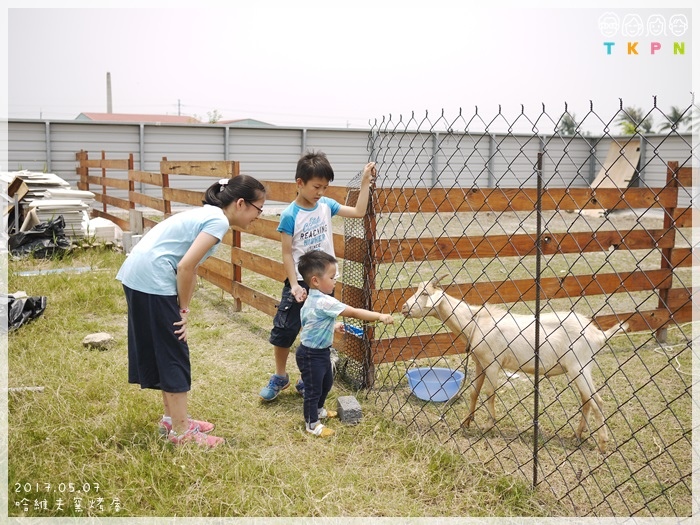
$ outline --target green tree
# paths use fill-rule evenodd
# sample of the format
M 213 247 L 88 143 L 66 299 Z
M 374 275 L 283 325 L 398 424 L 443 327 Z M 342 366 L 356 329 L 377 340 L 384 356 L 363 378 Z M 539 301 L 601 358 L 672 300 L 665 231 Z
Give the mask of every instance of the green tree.
M 219 110 L 214 109 L 214 110 L 207 112 L 208 118 L 208 123 L 212 123 L 210 124 L 217 123 L 222 118 L 222 114 L 217 111 Z
M 575 135 L 578 124 L 577 125 L 575 114 L 565 113 L 562 117 L 559 122 L 559 126 L 558 130 L 561 135 L 567 136 L 571 136 Z
M 685 111 L 685 112 L 676 106 L 672 106 L 670 112 L 666 115 L 667 121 L 662 123 L 657 130 L 660 132 L 673 129 L 680 132 L 680 126 L 685 126 L 685 131 L 690 131 L 692 122 L 692 115 L 690 111 Z
M 634 107 L 626 107 L 618 115 L 616 119 L 617 124 L 621 126 L 623 134 L 632 135 L 640 131 L 648 133 L 651 131 L 653 124 L 653 117 L 649 116 L 645 117 L 643 112 L 640 108 Z

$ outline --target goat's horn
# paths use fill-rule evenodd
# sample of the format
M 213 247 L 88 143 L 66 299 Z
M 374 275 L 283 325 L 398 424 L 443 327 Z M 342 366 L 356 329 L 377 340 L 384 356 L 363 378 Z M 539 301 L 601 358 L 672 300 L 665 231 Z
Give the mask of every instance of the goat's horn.
M 436 284 L 439 284 L 442 280 L 449 276 L 449 274 L 444 274 L 442 275 L 437 277 L 432 281 Z

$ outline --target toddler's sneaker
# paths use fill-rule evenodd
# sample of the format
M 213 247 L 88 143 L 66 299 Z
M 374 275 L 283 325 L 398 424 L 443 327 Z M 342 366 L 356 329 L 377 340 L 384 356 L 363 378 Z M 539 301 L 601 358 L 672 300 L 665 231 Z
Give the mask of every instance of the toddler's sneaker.
M 315 427 L 312 430 L 307 422 L 306 426 L 306 430 L 310 433 L 318 437 L 327 438 L 335 434 L 334 430 L 327 427 L 320 423 L 317 423 Z
M 195 420 L 188 417 L 188 419 L 190 424 L 189 429 L 191 430 L 197 427 L 200 432 L 208 433 L 212 431 L 216 426 L 212 423 L 201 420 Z M 163 419 L 159 423 L 159 433 L 163 436 L 168 436 L 172 428 L 172 423 Z
M 302 380 L 300 379 L 296 382 L 295 387 L 296 389 L 299 394 L 303 397 L 304 395 L 304 384 Z
M 338 415 L 336 411 L 332 410 L 328 410 L 324 407 L 318 410 L 318 415 L 319 419 L 334 418 Z
M 274 374 L 273 374 L 270 379 L 267 386 L 260 391 L 259 395 L 263 400 L 268 401 L 274 400 L 282 390 L 288 388 L 290 383 L 288 373 L 284 377 Z
M 225 442 L 223 438 L 208 435 L 202 432 L 197 428 L 189 428 L 186 432 L 179 434 L 172 430 L 168 433 L 168 438 L 170 442 L 177 446 L 189 443 L 193 443 L 200 446 L 208 448 L 213 448 Z

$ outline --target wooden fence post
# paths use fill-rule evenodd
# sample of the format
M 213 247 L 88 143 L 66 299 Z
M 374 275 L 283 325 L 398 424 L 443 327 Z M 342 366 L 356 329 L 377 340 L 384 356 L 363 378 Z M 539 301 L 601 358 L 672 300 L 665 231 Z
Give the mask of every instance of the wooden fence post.
M 675 232 L 675 214 L 677 203 L 677 196 L 673 207 L 664 207 L 664 229 L 666 232 L 673 228 L 673 232 L 674 246 L 676 237 Z M 677 161 L 670 161 L 667 167 L 667 179 L 666 188 L 679 188 L 677 174 L 679 166 Z M 673 246 L 661 249 L 661 256 L 660 269 L 672 269 L 671 254 L 672 256 Z M 669 311 L 668 303 L 669 287 L 659 289 L 659 298 L 658 307 Z M 667 325 L 665 324 L 656 331 L 655 336 L 659 343 L 665 343 L 667 340 Z
M 78 163 L 78 167 L 76 168 L 76 172 L 79 176 L 78 189 L 82 191 L 89 191 L 89 184 L 87 179 L 88 173 L 88 169 L 85 164 L 88 159 L 88 154 L 85 150 L 81 150 L 76 153 L 76 160 Z
M 128 161 L 128 172 L 134 171 L 134 158 L 133 153 L 130 153 Z M 135 189 L 134 181 L 127 175 L 128 181 L 129 179 L 128 186 L 128 190 L 131 194 Z M 129 196 L 129 209 L 135 209 L 135 204 Z M 143 228 L 143 223 L 140 227 Z
M 369 195 L 368 209 L 364 218 L 365 232 L 365 239 L 367 248 L 363 263 L 363 272 L 366 284 L 363 288 L 366 295 L 364 299 L 366 309 L 373 310 L 373 300 L 376 290 L 377 255 L 375 252 L 377 223 L 376 218 L 374 188 L 374 183 L 371 184 Z M 363 368 L 365 376 L 364 381 L 366 388 L 373 388 L 375 377 L 375 368 L 373 355 L 374 347 L 374 335 L 375 331 L 373 323 L 366 326 L 367 332 L 367 344 L 365 350 L 364 363 Z
M 107 175 L 107 171 L 103 164 L 101 171 L 101 178 L 105 179 Z M 103 198 L 107 193 L 107 185 L 103 180 L 102 188 L 102 192 Z M 107 213 L 107 204 L 106 199 L 103 199 L 103 213 Z M 106 160 L 106 155 L 104 149 L 101 153 L 101 159 L 102 161 Z
M 128 174 L 128 191 L 130 232 L 131 231 L 138 234 L 143 234 L 143 213 L 139 213 L 138 215 L 134 215 L 136 206 L 133 198 L 133 194 L 135 191 L 135 182 L 132 177 Z M 128 163 L 128 172 L 130 173 L 134 170 L 133 153 L 130 153 Z M 137 222 L 140 221 L 140 224 Z
M 230 254 L 233 273 L 233 283 L 242 283 L 242 267 L 236 264 L 234 256 L 234 252 L 242 247 L 242 239 L 241 232 L 235 229 L 232 229 L 233 239 L 232 237 L 231 254 Z M 232 171 L 231 178 L 235 177 L 240 175 L 240 163 L 237 161 L 232 161 Z M 234 311 L 238 312 L 242 310 L 242 300 L 238 297 L 234 296 Z M 231 288 L 235 289 L 235 284 L 233 284 Z
M 165 193 L 163 189 L 169 187 L 169 173 L 164 173 L 161 169 L 162 181 L 162 185 L 161 194 L 164 201 L 164 218 L 169 217 L 172 213 L 170 200 L 168 200 Z M 162 157 L 162 162 L 167 162 L 167 157 Z

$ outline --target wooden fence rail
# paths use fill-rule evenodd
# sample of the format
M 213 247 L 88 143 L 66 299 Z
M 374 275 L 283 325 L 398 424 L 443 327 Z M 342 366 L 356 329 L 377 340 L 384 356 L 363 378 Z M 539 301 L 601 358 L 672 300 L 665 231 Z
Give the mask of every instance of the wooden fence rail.
M 665 210 L 663 228 L 595 231 L 596 243 L 591 243 L 591 232 L 543 232 L 541 252 L 546 255 L 618 250 L 660 250 L 660 265 L 655 269 L 625 268 L 608 273 L 542 278 L 538 286 L 542 300 L 612 294 L 622 289 L 629 291 L 646 291 L 658 294 L 658 306 L 654 309 L 596 316 L 595 320 L 603 329 L 623 320 L 629 322 L 631 331 L 651 330 L 663 337 L 663 330 L 672 322 L 692 321 L 692 289 L 682 286 L 674 288 L 674 274 L 677 269 L 697 264 L 698 260 L 691 247 L 677 245 L 678 229 L 692 227 L 693 215 L 691 208 L 677 208 L 679 188 L 692 187 L 692 169 L 668 163 L 667 185 L 663 188 L 644 188 L 546 189 L 540 200 L 542 210 L 616 210 L 624 208 L 657 208 Z M 532 212 L 538 195 L 534 189 L 415 189 L 375 188 L 372 194 L 365 239 L 349 240 L 371 247 L 370 262 L 355 254 L 364 252 L 345 245 L 344 235 L 332 234 L 336 255 L 342 259 L 350 257 L 364 264 L 370 290 L 369 295 L 361 290 L 343 290 L 343 297 L 355 297 L 353 306 L 368 307 L 386 313 L 396 312 L 404 301 L 415 292 L 415 288 L 375 289 L 375 277 L 381 265 L 401 262 L 500 257 L 535 257 L 536 251 L 532 236 L 526 234 L 451 237 L 376 238 L 376 215 L 397 213 L 470 212 Z M 172 213 L 172 203 L 200 206 L 204 193 L 170 187 L 170 175 L 230 178 L 241 172 L 237 161 L 169 161 L 163 157 L 158 174 L 133 170 L 133 154 L 124 160 L 89 159 L 86 151 L 76 153 L 81 190 L 93 191 L 102 209 L 92 208 L 92 215 L 107 218 L 126 231 L 131 227 L 123 212 L 146 207 L 165 217 Z M 268 295 L 242 282 L 243 268 L 279 282 L 286 278 L 281 260 L 253 253 L 241 245 L 241 230 L 233 227 L 222 242 L 231 248 L 229 261 L 212 256 L 199 267 L 199 275 L 233 296 L 238 310 L 244 303 L 273 316 L 280 298 Z M 462 352 L 453 335 L 445 333 L 374 339 L 370 326 L 366 355 L 360 357 L 371 366 L 385 362 L 443 355 Z M 482 302 L 485 296 L 494 304 L 534 300 L 538 288 L 534 279 L 508 280 L 497 282 L 451 284 L 447 292 L 471 302 Z M 262 217 L 244 231 L 248 234 L 279 243 L 278 219 Z M 292 202 L 296 195 L 296 184 L 264 181 L 269 201 Z M 326 194 L 344 204 L 350 189 L 331 185 Z M 161 196 L 156 198 L 136 191 L 136 183 L 161 187 Z M 128 190 L 129 200 L 109 196 L 110 190 Z M 158 222 L 143 215 L 141 227 L 148 228 Z M 110 212 L 110 206 L 122 210 L 121 215 Z M 342 352 L 342 338 L 336 342 Z
M 624 320 L 630 324 L 629 332 L 654 330 L 659 340 L 664 341 L 666 328 L 672 323 L 683 323 L 693 320 L 692 288 L 681 283 L 673 284 L 677 269 L 698 264 L 698 256 L 690 246 L 677 246 L 679 228 L 692 228 L 693 212 L 691 208 L 677 208 L 679 188 L 691 188 L 693 175 L 692 170 L 672 162 L 668 164 L 667 185 L 663 188 L 545 189 L 541 201 L 541 210 L 575 211 L 595 209 L 608 210 L 661 208 L 664 212 L 663 227 L 657 229 L 597 230 L 593 232 L 542 232 L 540 249 L 543 256 L 624 250 L 659 251 L 661 255 L 657 269 L 617 268 L 604 272 L 541 278 L 538 284 L 534 278 L 449 285 L 445 291 L 474 304 L 534 301 L 538 292 L 542 301 L 600 295 L 611 296 L 618 292 L 647 292 L 658 295 L 657 308 L 594 316 L 595 322 L 604 330 Z M 419 238 L 375 239 L 372 263 L 378 266 L 399 259 L 403 264 L 413 262 L 503 257 L 534 258 L 538 248 L 530 234 L 446 237 L 433 238 L 422 234 Z M 532 212 L 537 198 L 535 190 L 521 189 L 465 190 L 461 189 L 411 190 L 376 190 L 374 212 L 378 214 L 399 211 L 424 213 L 457 211 L 472 212 Z M 436 333 L 372 340 L 365 357 L 372 365 L 400 360 L 436 357 L 464 352 L 463 346 L 452 333 Z M 415 286 L 401 289 L 373 290 L 369 301 L 374 309 L 389 312 L 397 311 L 406 299 L 416 292 Z M 371 382 L 372 374 L 368 373 L 367 381 Z

